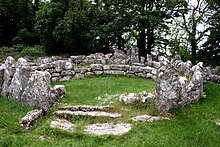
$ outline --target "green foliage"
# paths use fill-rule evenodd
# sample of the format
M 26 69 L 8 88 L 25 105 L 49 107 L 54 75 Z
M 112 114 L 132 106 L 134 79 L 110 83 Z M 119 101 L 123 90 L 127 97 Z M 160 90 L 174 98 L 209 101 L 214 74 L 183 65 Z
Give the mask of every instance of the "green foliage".
M 212 0 L 208 1 L 210 4 L 210 8 L 213 12 L 213 13 L 210 17 L 209 15 L 208 21 L 210 33 L 206 41 L 203 45 L 201 50 L 199 50 L 197 58 L 198 58 L 198 60 L 202 61 L 207 65 L 214 67 L 219 66 L 220 64 L 220 59 L 219 61 L 220 55 L 220 31 L 219 33 L 220 27 L 220 14 L 219 9 L 220 11 L 220 7 L 219 3 Z
M 17 45 L 13 45 L 13 49 L 14 47 L 16 51 L 20 52 L 24 50 L 27 46 L 23 44 L 15 44 Z
M 34 9 L 34 5 L 35 5 L 37 1 L 27 0 L 16 0 L 18 1 L 10 0 L 1 0 L 0 3 L 0 46 L 10 46 L 15 43 L 15 44 L 20 43 L 29 43 L 28 45 L 35 43 L 36 43 L 35 39 L 34 39 L 29 36 L 34 36 L 35 13 L 37 9 Z
M 27 47 L 21 51 L 21 55 L 24 56 L 26 56 L 34 58 L 42 56 L 46 56 L 46 54 L 42 46 L 37 45 L 33 47 Z
M 202 92 L 201 97 L 201 98 L 205 99 L 207 96 L 205 92 Z

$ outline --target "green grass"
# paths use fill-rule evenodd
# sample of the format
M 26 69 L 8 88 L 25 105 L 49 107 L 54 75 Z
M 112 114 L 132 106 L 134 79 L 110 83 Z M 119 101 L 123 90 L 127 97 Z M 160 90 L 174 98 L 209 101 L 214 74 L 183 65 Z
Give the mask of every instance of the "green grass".
M 101 76 L 99 77 L 88 77 L 82 80 L 74 80 L 70 82 L 59 83 L 65 85 L 67 90 L 67 96 L 60 99 L 59 103 L 52 107 L 46 116 L 42 117 L 36 122 L 31 130 L 27 131 L 23 130 L 19 125 L 19 120 L 29 111 L 34 108 L 12 102 L 6 99 L 0 98 L 0 146 L 19 146 L 31 146 L 35 147 L 44 146 L 73 146 L 75 147 L 80 146 L 85 147 L 89 146 L 93 147 L 100 146 L 124 146 L 128 147 L 151 146 L 211 146 L 209 147 L 220 146 L 220 126 L 216 126 L 214 123 L 215 120 L 220 119 L 220 85 L 210 82 L 206 84 L 205 90 L 207 97 L 182 109 L 178 108 L 172 109 L 169 115 L 172 119 L 169 121 L 165 120 L 152 123 L 135 123 L 130 120 L 130 117 L 142 114 L 157 114 L 152 107 L 145 107 L 141 105 L 126 106 L 118 103 L 115 99 L 113 105 L 115 109 L 123 114 L 123 117 L 115 120 L 107 118 L 90 118 L 86 117 L 80 118 L 73 118 L 70 120 L 76 124 L 76 133 L 69 133 L 54 129 L 50 129 L 49 126 L 51 120 L 55 119 L 53 112 L 59 107 L 66 105 L 76 105 L 80 104 L 93 105 L 99 105 L 103 104 L 103 100 L 94 99 L 99 96 L 104 97 L 104 94 L 114 95 L 129 92 L 139 92 L 144 90 L 155 93 L 155 85 L 154 81 L 135 77 L 109 76 Z M 120 136 L 114 136 L 110 135 L 98 136 L 87 135 L 82 133 L 83 126 L 88 123 L 97 122 L 113 122 L 126 122 L 134 124 L 132 130 L 127 134 Z M 45 139 L 39 139 L 43 137 Z

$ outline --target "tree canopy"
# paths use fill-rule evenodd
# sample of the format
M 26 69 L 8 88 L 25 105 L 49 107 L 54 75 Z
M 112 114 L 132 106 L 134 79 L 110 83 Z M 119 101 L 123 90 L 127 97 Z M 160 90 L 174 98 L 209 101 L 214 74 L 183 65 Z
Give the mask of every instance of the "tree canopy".
M 134 47 L 139 49 L 139 55 L 144 57 L 148 54 L 166 53 L 173 55 L 178 53 L 185 59 L 192 59 L 195 61 L 202 60 L 208 64 L 219 65 L 219 47 L 220 37 L 219 28 L 220 24 L 219 17 L 219 1 L 215 0 L 153 0 L 149 1 L 139 0 L 53 0 L 47 1 L 33 0 L 0 0 L 0 46 L 11 46 L 17 44 L 24 44 L 28 46 L 42 45 L 47 53 L 52 54 L 87 54 L 97 52 L 101 52 L 106 53 L 110 52 L 114 49 L 126 50 Z M 206 38 L 205 42 L 200 42 Z M 204 29 L 198 29 L 204 26 Z

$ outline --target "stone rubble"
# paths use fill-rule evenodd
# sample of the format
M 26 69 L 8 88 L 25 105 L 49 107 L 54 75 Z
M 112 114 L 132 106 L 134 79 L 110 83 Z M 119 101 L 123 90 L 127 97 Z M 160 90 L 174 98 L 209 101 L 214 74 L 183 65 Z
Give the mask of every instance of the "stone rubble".
M 70 122 L 66 120 L 62 120 L 58 119 L 56 120 L 51 122 L 50 125 L 51 128 L 57 128 L 65 131 L 72 132 L 70 133 L 74 132 L 74 127 L 75 125 Z
M 84 131 L 84 132 L 95 135 L 122 135 L 130 131 L 132 127 L 132 125 L 130 124 L 125 124 L 121 123 L 117 124 L 110 123 L 106 123 L 100 124 L 102 123 L 99 123 L 95 124 L 91 124 L 87 125 Z
M 144 103 L 154 102 L 155 98 L 155 95 L 151 94 L 153 93 L 148 93 L 145 91 L 143 91 L 139 93 L 126 93 L 121 95 L 120 94 L 119 101 L 124 103 L 127 104 L 135 103 L 139 102 Z
M 167 117 L 158 116 L 144 115 L 140 115 L 142 116 L 137 116 L 132 118 L 133 121 L 140 122 L 152 122 L 162 120 L 171 120 Z

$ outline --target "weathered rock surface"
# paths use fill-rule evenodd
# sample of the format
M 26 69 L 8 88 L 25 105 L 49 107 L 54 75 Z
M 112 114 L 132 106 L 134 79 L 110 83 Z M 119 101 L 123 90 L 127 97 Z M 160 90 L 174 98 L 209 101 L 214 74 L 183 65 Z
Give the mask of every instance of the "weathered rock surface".
M 23 93 L 28 84 L 29 79 L 31 75 L 31 69 L 26 60 L 27 59 L 21 58 L 19 58 L 16 64 L 16 69 L 8 89 L 9 94 L 9 98 L 18 102 L 21 102 L 21 96 Z
M 142 116 L 137 116 L 132 118 L 133 121 L 140 122 L 152 122 L 160 120 L 171 120 L 167 117 L 158 116 L 144 115 L 140 115 Z
M 62 117 L 67 118 L 73 116 L 82 116 L 97 117 L 109 117 L 114 118 L 121 117 L 122 115 L 118 113 L 114 113 L 101 111 L 91 111 L 87 112 L 81 111 L 75 111 L 63 110 L 59 110 L 54 113 L 57 117 Z
M 4 65 L 4 81 L 2 87 L 1 95 L 5 94 L 3 93 L 8 93 L 9 89 L 9 85 L 11 84 L 11 81 L 15 72 L 16 65 L 16 61 L 10 56 L 6 58 Z
M 50 104 L 49 105 L 50 97 L 50 92 L 51 88 L 50 87 L 50 75 L 48 72 L 38 71 L 34 71 L 29 79 L 28 83 L 27 81 L 27 86 L 21 96 L 21 102 L 27 104 L 33 105 L 34 104 L 46 110 L 49 108 Z
M 52 121 L 50 125 L 51 128 L 56 128 L 66 131 L 70 132 L 74 132 L 74 127 L 75 125 L 70 122 L 66 120 L 62 120 L 58 119 L 59 120 Z
M 82 111 L 86 112 L 90 111 L 105 110 L 110 108 L 112 107 L 106 106 L 95 106 L 83 105 L 80 105 L 76 106 L 67 106 L 60 108 L 59 109 L 59 110 L 63 110 L 76 111 Z
M 124 103 L 127 104 L 135 103 L 140 102 L 145 103 L 154 102 L 155 98 L 155 95 L 151 94 L 153 93 L 148 93 L 145 91 L 138 93 L 129 93 L 123 94 L 119 97 L 119 101 Z
M 20 121 L 20 125 L 26 129 L 27 130 L 31 128 L 34 121 L 44 114 L 44 113 L 43 109 L 35 109 L 31 111 L 26 114 Z
M 184 106 L 188 104 L 199 100 L 201 95 L 203 91 L 203 88 L 206 77 L 204 77 L 204 75 L 202 63 L 198 63 L 198 64 L 192 67 L 191 66 L 191 62 L 185 62 L 187 63 L 182 62 L 179 58 L 174 59 L 171 61 L 164 57 L 160 57 L 159 59 L 160 63 L 160 66 L 157 71 L 156 84 L 156 106 L 159 112 L 164 113 L 168 112 L 171 108 L 178 105 L 183 107 Z
M 91 124 L 87 125 L 84 131 L 85 132 L 90 133 L 88 134 L 101 135 L 122 135 L 130 131 L 132 127 L 132 125 L 131 124 L 127 124 L 119 123 L 121 124 L 106 123 L 102 124 L 98 123 L 99 124 Z
M 61 97 L 66 95 L 66 90 L 64 85 L 55 85 L 54 87 L 54 91 L 55 90 L 59 93 L 58 97 Z
M 66 95 L 66 90 L 64 85 L 55 85 L 54 88 L 51 88 L 50 95 L 50 99 L 49 104 L 52 105 L 58 100 L 58 98 L 62 97 Z

